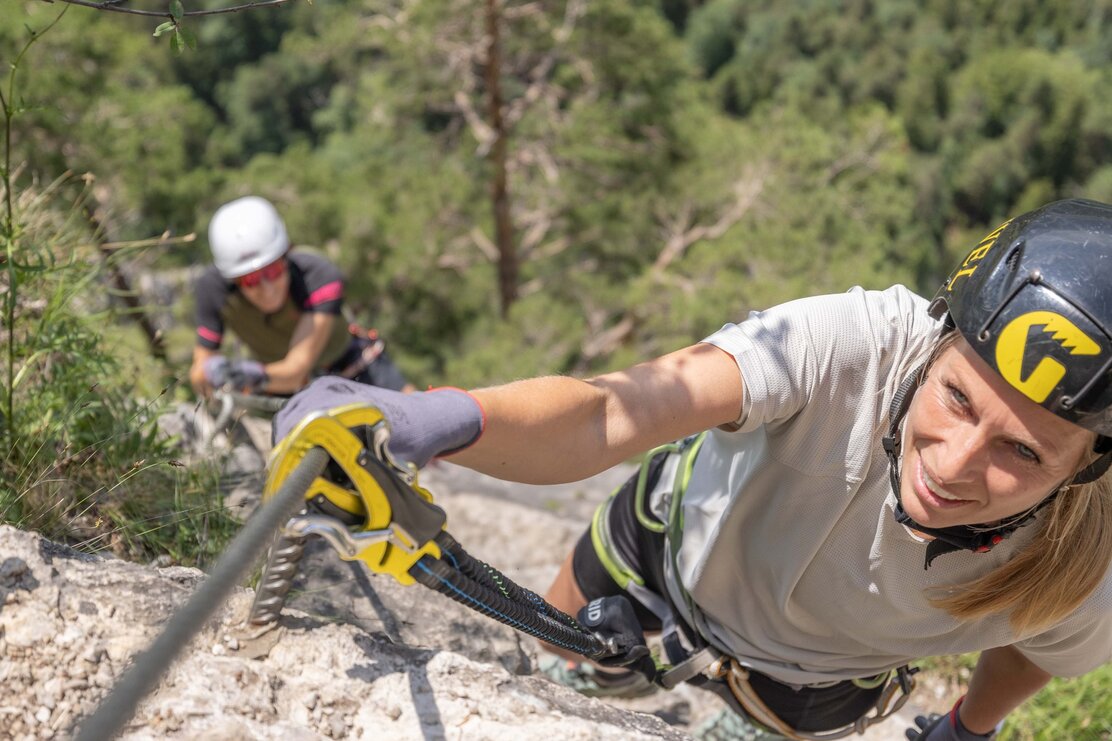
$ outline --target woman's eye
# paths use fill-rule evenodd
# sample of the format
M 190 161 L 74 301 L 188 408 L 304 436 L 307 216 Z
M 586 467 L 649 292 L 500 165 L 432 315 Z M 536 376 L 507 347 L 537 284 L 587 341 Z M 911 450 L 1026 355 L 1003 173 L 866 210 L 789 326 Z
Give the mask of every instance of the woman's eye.
M 1031 449 L 1027 446 L 1021 443 L 1015 443 L 1015 450 L 1020 457 L 1028 461 L 1038 463 L 1040 460 L 1039 456 Z
M 967 397 L 955 386 L 951 384 L 946 385 L 952 400 L 958 405 L 964 409 L 968 407 L 969 403 Z

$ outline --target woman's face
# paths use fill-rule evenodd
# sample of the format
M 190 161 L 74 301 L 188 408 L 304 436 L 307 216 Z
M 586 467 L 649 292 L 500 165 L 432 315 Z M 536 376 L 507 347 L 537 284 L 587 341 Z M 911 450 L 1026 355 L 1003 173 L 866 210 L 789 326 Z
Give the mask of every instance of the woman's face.
M 262 312 L 268 314 L 276 312 L 282 307 L 288 297 L 290 281 L 289 272 L 286 263 L 286 257 L 282 258 L 250 274 L 243 276 L 236 281 L 239 289 L 247 300 Z
M 900 496 L 905 511 L 914 521 L 931 528 L 990 523 L 1027 511 L 1073 475 L 1094 443 L 1093 433 L 1064 420 L 1028 399 L 989 367 L 962 338 L 941 353 L 913 400 L 904 422 L 904 453 L 901 469 Z

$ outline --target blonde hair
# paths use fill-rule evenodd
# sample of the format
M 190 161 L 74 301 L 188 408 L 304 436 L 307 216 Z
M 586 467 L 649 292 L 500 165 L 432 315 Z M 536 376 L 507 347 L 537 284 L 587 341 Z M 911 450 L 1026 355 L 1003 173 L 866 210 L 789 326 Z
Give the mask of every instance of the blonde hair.
M 1099 586 L 1112 563 L 1112 479 L 1106 475 L 1094 482 L 1063 487 L 1051 503 L 1041 509 L 1031 526 L 1038 530 L 1030 543 L 1006 563 L 975 579 L 951 587 L 946 595 L 929 599 L 931 604 L 962 620 L 972 620 L 1007 611 L 1011 628 L 1018 635 L 1029 635 L 1059 622 L 1075 610 Z M 934 349 L 927 365 L 927 371 L 939 355 L 957 339 L 957 331 L 945 335 Z M 1095 454 L 1085 458 L 1079 470 L 1097 458 Z
M 971 620 L 1008 610 L 1010 624 L 1016 635 L 1027 635 L 1057 623 L 1074 611 L 1100 584 L 1112 562 L 1112 481 L 1106 476 L 1092 483 L 1066 487 L 1039 514 L 1035 523 L 1029 526 L 1037 528 L 1037 533 L 1028 545 L 1006 563 L 979 578 L 954 586 L 950 595 L 929 600 L 931 604 L 945 610 L 958 619 Z

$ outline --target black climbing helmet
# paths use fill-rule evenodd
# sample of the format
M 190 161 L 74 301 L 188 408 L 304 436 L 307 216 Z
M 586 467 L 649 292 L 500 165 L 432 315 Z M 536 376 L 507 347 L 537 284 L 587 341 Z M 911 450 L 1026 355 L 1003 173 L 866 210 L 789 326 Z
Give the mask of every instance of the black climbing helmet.
M 936 319 L 948 314 L 948 321 L 1008 383 L 1040 405 L 1067 420 L 1105 436 L 1112 436 L 1112 206 L 1088 200 L 1072 199 L 1054 202 L 1008 221 L 986 236 L 960 263 L 936 295 L 929 310 Z
M 1007 221 L 979 242 L 947 279 L 930 305 L 930 314 L 958 331 L 992 368 L 1021 393 L 1062 418 L 1096 432 L 1095 459 L 1067 483 L 1084 485 L 1101 477 L 1112 463 L 1112 206 L 1088 200 L 1072 199 L 1052 203 Z M 926 567 L 940 554 L 960 550 L 987 551 L 1034 518 L 1033 510 L 996 528 L 961 526 L 933 529 L 914 522 L 897 500 L 895 520 L 936 537 L 926 549 Z M 922 374 L 918 369 L 904 381 L 893 400 L 889 434 L 882 440 L 890 462 L 891 485 L 899 500 L 899 426 Z M 1045 506 L 1059 494 L 1056 490 L 1038 506 Z

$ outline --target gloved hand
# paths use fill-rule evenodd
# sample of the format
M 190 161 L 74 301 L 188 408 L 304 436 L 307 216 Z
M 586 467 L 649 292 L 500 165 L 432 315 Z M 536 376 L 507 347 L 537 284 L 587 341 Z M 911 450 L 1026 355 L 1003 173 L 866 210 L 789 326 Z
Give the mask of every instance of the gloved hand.
M 262 386 L 267 379 L 264 365 L 258 361 L 250 360 L 244 360 L 230 361 L 222 355 L 214 355 L 206 360 L 203 367 L 205 378 L 209 385 L 218 389 L 230 384 L 235 390 L 248 391 L 255 390 Z
M 578 611 L 577 620 L 602 640 L 610 643 L 615 651 L 614 656 L 594 657 L 591 659 L 604 667 L 624 667 L 642 674 L 651 682 L 656 677 L 656 667 L 645 640 L 642 627 L 629 600 L 623 594 L 593 599 Z
M 912 728 L 906 729 L 906 737 L 911 741 L 982 741 L 996 737 L 996 730 L 987 734 L 978 734 L 968 730 L 962 723 L 958 710 L 964 698 L 959 699 L 950 712 L 944 715 L 934 714 L 927 716 L 916 716 L 915 723 L 919 729 Z
M 227 358 L 222 355 L 213 355 L 205 360 L 203 367 L 203 371 L 206 382 L 211 386 L 218 389 L 224 386 L 228 379 L 228 371 L 230 364 Z
M 477 440 L 483 431 L 485 417 L 477 400 L 465 391 L 454 388 L 440 388 L 408 394 L 358 383 L 336 376 L 326 376 L 318 379 L 291 398 L 273 420 L 273 442 L 281 440 L 306 416 L 311 413 L 353 403 L 370 403 L 381 411 L 390 425 L 391 433 L 389 448 L 394 457 L 421 467 L 434 457 L 466 448 Z
M 264 364 L 258 361 L 245 359 L 230 363 L 227 374 L 228 382 L 237 390 L 248 392 L 260 390 L 268 379 Z

